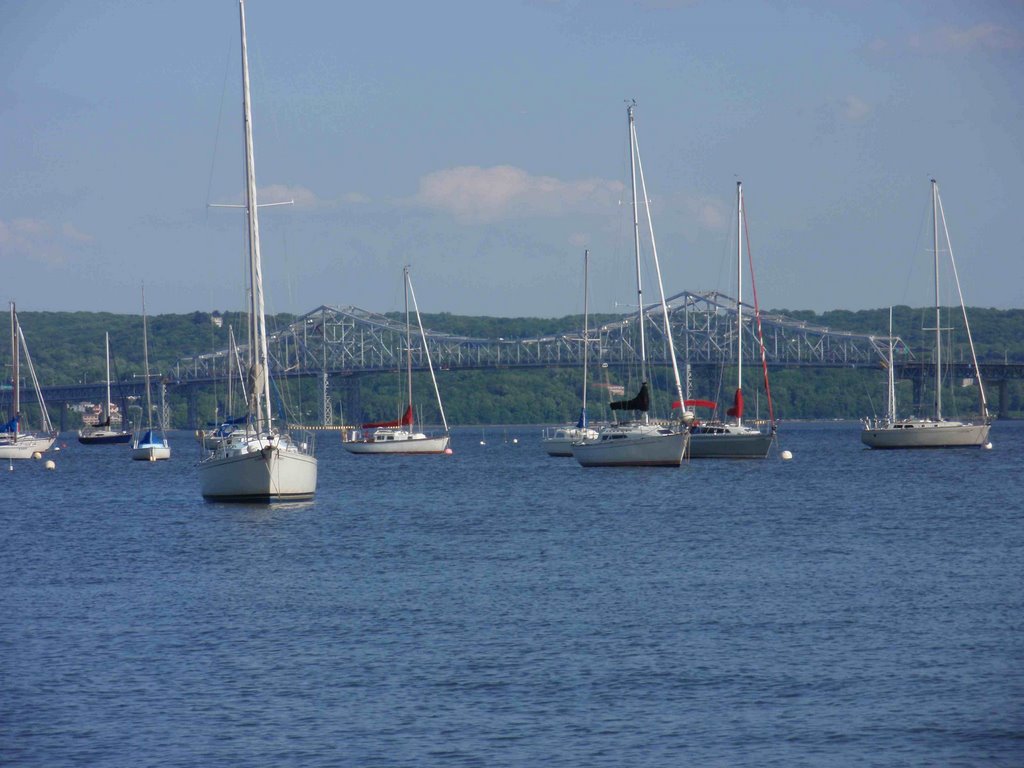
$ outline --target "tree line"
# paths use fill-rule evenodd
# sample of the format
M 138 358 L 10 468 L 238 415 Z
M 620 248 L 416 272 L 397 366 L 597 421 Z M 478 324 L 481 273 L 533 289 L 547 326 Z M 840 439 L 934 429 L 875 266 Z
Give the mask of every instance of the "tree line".
M 45 385 L 100 382 L 104 379 L 104 333 L 110 333 L 113 378 L 126 381 L 143 374 L 142 315 L 77 312 L 18 312 L 39 379 Z M 439 383 L 449 419 L 453 424 L 544 423 L 575 420 L 583 393 L 580 369 L 544 369 L 540 370 L 439 371 Z M 777 417 L 784 419 L 856 418 L 884 410 L 884 369 L 872 370 L 782 370 L 772 373 L 771 386 Z M 228 326 L 244 337 L 245 315 L 236 312 L 196 313 L 149 316 L 149 349 L 151 370 L 168 372 L 177 360 L 228 347 Z M 437 313 L 423 315 L 424 325 L 434 331 L 481 338 L 530 338 L 576 331 L 582 327 L 582 316 L 572 315 L 556 318 L 505 318 Z M 349 383 L 338 383 L 330 395 L 337 418 L 350 422 L 396 418 L 405 402 L 397 373 L 360 376 L 355 396 Z M 1024 311 L 975 308 L 968 310 L 980 359 L 989 361 L 1024 360 Z M 854 311 L 770 310 L 814 325 L 880 335 L 888 334 L 888 308 Z M 292 421 L 319 422 L 322 396 L 318 380 L 280 382 L 280 400 L 293 410 Z M 934 326 L 934 309 L 894 307 L 894 332 L 914 348 L 928 347 L 925 328 Z M 726 370 L 694 369 L 690 392 L 696 397 L 731 403 L 733 382 Z M 587 386 L 594 419 L 607 414 L 610 386 L 630 389 L 637 384 L 624 373 L 596 370 Z M 762 417 L 767 416 L 767 400 L 757 366 L 747 366 L 744 387 L 748 411 L 760 407 Z M 416 374 L 415 389 L 422 418 L 430 423 L 438 418 L 428 376 Z M 226 411 L 225 392 L 212 389 L 201 393 L 198 405 L 202 419 L 214 420 L 218 403 Z M 1009 384 L 1007 412 L 1001 416 L 1024 416 L 1024 383 L 1015 380 Z M 187 409 L 183 399 L 171 397 L 172 426 L 188 427 Z M 953 404 L 969 413 L 977 396 L 970 387 L 957 390 Z M 268 315 L 268 330 L 282 329 L 297 319 L 293 314 Z M 910 382 L 899 383 L 899 399 L 908 409 L 913 405 Z M 670 394 L 667 370 L 656 374 L 655 388 Z M 944 328 L 962 323 L 958 310 L 942 317 Z M 617 315 L 590 316 L 591 325 L 620 319 Z M 5 354 L 3 380 L 10 384 L 10 360 Z M 405 321 L 399 313 L 389 313 L 394 320 Z

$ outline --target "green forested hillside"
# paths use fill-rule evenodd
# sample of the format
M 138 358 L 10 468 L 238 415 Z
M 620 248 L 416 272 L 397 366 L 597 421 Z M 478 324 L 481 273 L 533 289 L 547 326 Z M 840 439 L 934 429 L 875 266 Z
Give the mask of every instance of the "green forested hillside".
M 101 381 L 104 376 L 103 333 L 110 332 L 114 371 L 118 379 L 129 379 L 142 372 L 142 316 L 76 312 L 18 312 L 40 380 L 46 385 Z M 581 390 L 580 371 L 573 369 L 461 371 L 438 372 L 448 418 L 453 424 L 553 422 L 576 418 Z M 771 375 L 777 417 L 784 419 L 860 417 L 884 409 L 884 370 L 777 371 Z M 237 313 L 223 313 L 224 327 L 213 326 L 210 314 L 197 312 L 183 315 L 159 315 L 149 318 L 151 367 L 168 373 L 179 358 L 227 347 L 229 325 L 244 334 L 244 318 Z M 443 313 L 424 315 L 424 324 L 433 330 L 475 337 L 529 338 L 575 330 L 582 326 L 582 317 L 542 318 L 470 317 Z M 397 417 L 403 399 L 395 373 L 359 377 L 358 392 L 350 379 L 333 382 L 332 400 L 347 422 Z M 1024 310 L 969 309 L 974 337 L 983 360 L 1024 360 Z M 855 311 L 837 310 L 820 314 L 798 310 L 779 310 L 781 314 L 815 325 L 858 332 L 886 334 L 888 309 Z M 289 415 L 295 421 L 318 421 L 320 397 L 318 381 L 284 383 L 282 397 L 295 412 Z M 898 306 L 894 311 L 894 331 L 915 347 L 922 344 L 921 328 L 934 324 L 933 311 Z M 695 371 L 693 395 L 723 401 L 732 397 L 728 374 Z M 591 413 L 599 419 L 608 399 L 604 383 L 619 384 L 631 389 L 636 383 L 614 378 L 603 382 L 598 372 L 590 384 Z M 423 418 L 432 422 L 437 416 L 428 376 L 418 376 L 415 387 Z M 1024 416 L 1024 382 L 1010 382 L 1008 416 Z M 764 398 L 753 391 L 759 372 L 751 365 L 747 382 L 748 412 L 760 406 L 762 416 L 767 416 Z M 201 418 L 213 418 L 215 401 L 224 399 L 224 392 L 210 390 L 199 397 Z M 961 390 L 954 402 L 969 414 L 975 407 L 976 389 Z M 171 396 L 175 426 L 187 427 L 185 402 Z M 296 319 L 291 314 L 268 317 L 269 329 L 281 328 Z M 901 383 L 899 397 L 908 406 L 912 398 L 909 383 Z M 956 314 L 944 314 L 942 324 L 956 326 L 960 320 Z M 0 353 L 5 369 L 4 379 L 9 377 L 9 353 Z M 617 319 L 613 316 L 591 317 L 592 324 Z M 670 387 L 663 381 L 659 389 L 667 393 Z M 992 391 L 993 409 L 998 396 Z

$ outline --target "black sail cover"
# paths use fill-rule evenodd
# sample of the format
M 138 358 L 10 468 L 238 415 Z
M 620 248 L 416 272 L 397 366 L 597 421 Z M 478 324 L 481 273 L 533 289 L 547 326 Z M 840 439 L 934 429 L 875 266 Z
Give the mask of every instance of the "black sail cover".
M 610 407 L 613 410 L 630 410 L 647 412 L 649 409 L 649 394 L 647 382 L 643 382 L 639 391 L 635 397 L 629 400 L 611 402 Z

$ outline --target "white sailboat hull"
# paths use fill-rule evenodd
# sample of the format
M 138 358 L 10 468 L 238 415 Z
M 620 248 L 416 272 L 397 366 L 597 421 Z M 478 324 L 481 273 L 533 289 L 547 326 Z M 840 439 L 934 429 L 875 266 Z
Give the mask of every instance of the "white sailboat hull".
M 572 447 L 573 443 L 597 439 L 598 433 L 595 429 L 581 428 L 574 426 L 568 426 L 545 431 L 541 440 L 542 446 L 548 455 L 554 457 L 573 457 Z
M 767 457 L 775 435 L 763 433 L 758 430 L 734 425 L 723 425 L 712 427 L 696 427 L 691 434 L 688 456 L 692 458 L 714 458 L 759 459 Z
M 132 446 L 131 455 L 132 460 L 141 461 L 147 461 L 168 460 L 171 456 L 171 450 L 169 446 L 165 444 L 143 444 Z
M 56 436 L 41 436 L 29 434 L 19 434 L 14 442 L 8 437 L 0 438 L 0 459 L 31 459 L 36 452 L 42 453 L 50 449 L 56 440 Z
M 680 466 L 688 441 L 688 433 L 674 431 L 653 425 L 631 425 L 613 427 L 603 430 L 596 441 L 573 443 L 572 454 L 581 465 L 587 467 L 618 466 Z
M 369 439 L 343 442 L 343 447 L 350 453 L 359 455 L 382 454 L 397 455 L 442 454 L 448 449 L 450 440 L 449 435 L 439 436 L 414 435 L 399 439 L 387 440 Z
M 957 421 L 938 421 L 927 419 L 907 419 L 899 421 L 892 425 L 869 426 L 862 430 L 861 437 L 862 442 L 872 448 L 882 449 L 981 447 L 987 444 L 990 425 L 964 423 Z
M 317 478 L 317 462 L 314 457 L 296 450 L 283 450 L 276 446 L 252 441 L 244 452 L 219 452 L 199 464 L 198 471 L 202 495 L 206 500 L 238 502 L 262 502 L 310 500 L 315 494 Z

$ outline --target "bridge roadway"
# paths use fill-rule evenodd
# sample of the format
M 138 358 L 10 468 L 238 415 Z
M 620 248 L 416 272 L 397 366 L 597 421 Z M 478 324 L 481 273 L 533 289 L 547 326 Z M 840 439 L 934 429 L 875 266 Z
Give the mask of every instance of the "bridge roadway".
M 271 335 L 269 342 L 274 378 L 320 378 L 326 399 L 331 387 L 347 381 L 356 387 L 359 376 L 397 370 L 406 364 L 406 326 L 394 318 L 351 307 L 340 308 L 321 306 Z M 591 364 L 617 368 L 633 365 L 639 343 L 637 314 L 590 328 L 585 346 L 581 329 L 529 339 L 486 339 L 429 331 L 425 333 L 435 370 L 470 370 L 581 367 L 585 353 Z M 878 368 L 889 352 L 889 335 L 862 334 L 819 326 L 772 313 L 760 314 L 765 357 L 771 370 L 810 368 Z M 718 292 L 682 292 L 667 299 L 677 356 L 696 369 L 736 363 L 736 300 Z M 180 359 L 153 381 L 162 380 L 170 393 L 184 392 L 192 403 L 199 388 L 227 381 L 231 370 L 238 371 L 234 358 L 227 349 Z M 915 388 L 935 375 L 928 353 L 915 353 L 900 337 L 893 337 L 897 377 L 916 381 Z M 648 355 L 654 366 L 669 366 L 668 345 L 663 335 L 660 303 L 644 308 Z M 982 377 L 988 386 L 999 390 L 1000 411 L 1005 412 L 1006 381 L 1024 379 L 1024 362 L 982 362 Z M 102 402 L 105 384 L 99 383 L 44 387 L 44 395 L 49 403 Z M 761 353 L 752 306 L 743 304 L 743 326 L 739 330 L 745 362 L 759 359 Z M 144 380 L 138 378 L 115 385 L 115 400 L 144 396 Z M 427 370 L 427 360 L 418 334 L 412 334 L 413 369 Z M 957 347 L 954 376 L 968 379 L 973 373 L 962 360 L 970 356 Z M 6 408 L 10 394 L 0 390 L 0 407 Z M 248 351 L 243 344 L 235 353 L 244 360 Z

